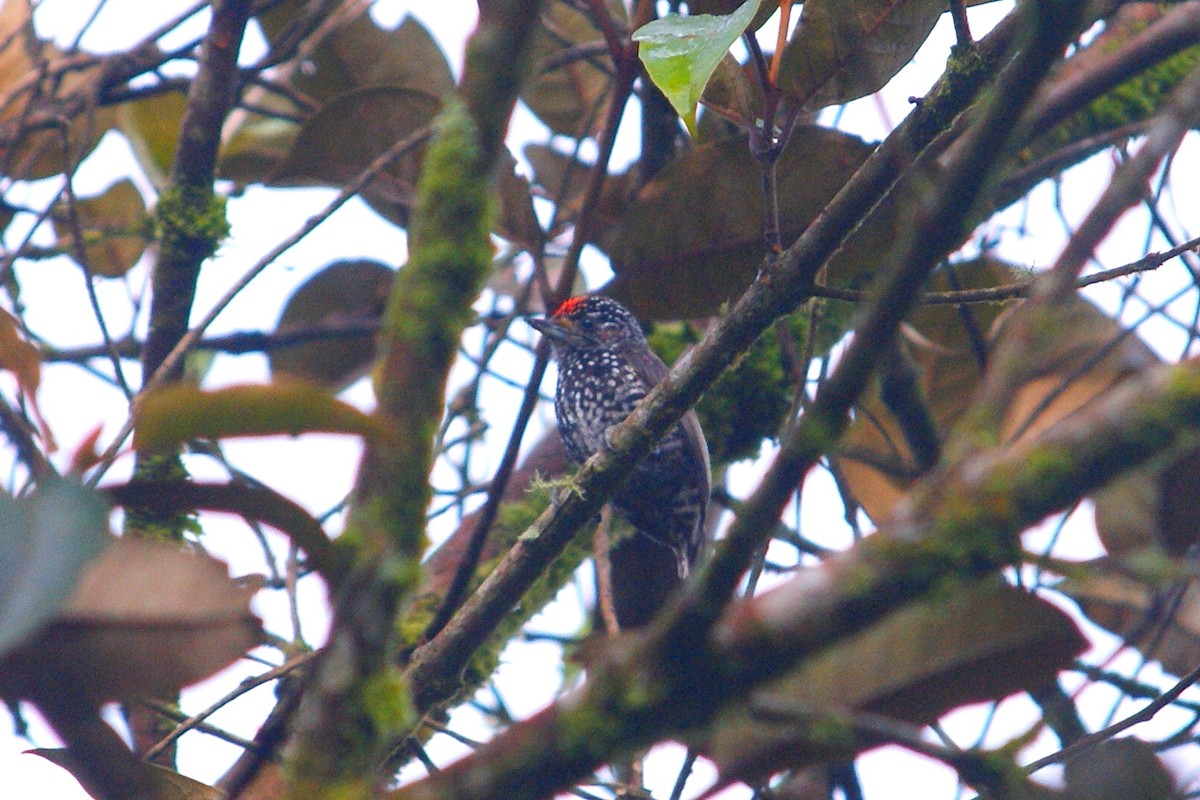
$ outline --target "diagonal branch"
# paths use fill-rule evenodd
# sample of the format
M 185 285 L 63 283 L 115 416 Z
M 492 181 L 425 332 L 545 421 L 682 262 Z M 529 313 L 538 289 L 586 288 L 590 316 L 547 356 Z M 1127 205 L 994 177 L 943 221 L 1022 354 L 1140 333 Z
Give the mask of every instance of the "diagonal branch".
M 684 626 L 664 624 L 611 645 L 599 663 L 589 665 L 589 681 L 578 692 L 510 729 L 468 757 L 426 779 L 388 794 L 388 800 L 481 800 L 486 797 L 536 798 L 564 789 L 608 757 L 637 750 L 662 739 L 689 737 L 754 688 L 826 647 L 878 621 L 900 605 L 957 580 L 972 581 L 1020 560 L 1019 533 L 1138 465 L 1165 454 L 1182 450 L 1200 439 L 1200 360 L 1177 366 L 1156 368 L 1112 391 L 1084 412 L 1046 431 L 1041 438 L 1018 449 L 986 451 L 970 463 L 947 466 L 920 482 L 905 510 L 873 536 L 805 571 L 773 591 L 735 604 L 708 635 Z

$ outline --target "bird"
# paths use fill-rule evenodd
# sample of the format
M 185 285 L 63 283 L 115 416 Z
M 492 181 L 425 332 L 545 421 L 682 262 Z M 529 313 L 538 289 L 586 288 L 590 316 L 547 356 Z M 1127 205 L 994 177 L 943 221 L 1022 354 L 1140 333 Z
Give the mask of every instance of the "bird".
M 577 465 L 608 445 L 608 431 L 623 420 L 669 370 L 651 349 L 635 316 L 618 301 L 596 293 L 567 298 L 549 317 L 529 319 L 529 323 L 549 341 L 559 369 L 554 403 L 559 431 L 568 455 Z M 689 410 L 644 458 L 612 500 L 613 509 L 644 537 L 673 551 L 679 578 L 686 578 L 699 557 L 705 538 L 705 523 L 711 479 L 708 451 L 696 413 Z

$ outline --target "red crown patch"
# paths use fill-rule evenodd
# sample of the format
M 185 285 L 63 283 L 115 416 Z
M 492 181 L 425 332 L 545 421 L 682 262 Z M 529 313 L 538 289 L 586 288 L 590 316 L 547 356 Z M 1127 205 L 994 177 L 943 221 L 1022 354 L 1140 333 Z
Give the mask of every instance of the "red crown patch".
M 586 294 L 581 296 L 571 297 L 566 300 L 553 312 L 552 317 L 558 317 L 573 314 L 587 299 Z

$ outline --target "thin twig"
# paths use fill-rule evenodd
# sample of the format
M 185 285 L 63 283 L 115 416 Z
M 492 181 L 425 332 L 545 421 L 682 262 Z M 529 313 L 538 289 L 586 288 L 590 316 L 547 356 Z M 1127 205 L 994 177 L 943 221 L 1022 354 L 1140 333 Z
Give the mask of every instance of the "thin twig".
M 336 198 L 319 213 L 311 217 L 293 234 L 277 245 L 250 268 L 178 342 L 143 386 L 140 395 L 160 385 L 187 353 L 197 345 L 204 332 L 244 288 L 285 252 L 298 243 L 359 192 L 376 175 L 394 160 L 424 142 L 431 135 L 432 129 L 427 126 L 398 142 L 377 158 L 340 192 Z M 98 467 L 89 479 L 90 485 L 95 485 L 111 465 L 132 430 L 134 420 L 129 416 L 99 460 Z
M 921 305 L 955 305 L 997 302 L 1028 297 L 1033 289 L 1036 280 L 1021 283 L 987 288 L 925 293 L 919 296 L 917 303 Z M 1082 288 L 1133 274 L 1154 270 L 1173 259 L 1200 248 L 1200 236 L 1167 250 L 1148 254 L 1142 258 L 1128 264 L 1083 276 L 1076 280 L 1075 288 Z M 812 291 L 813 296 L 852 302 L 862 302 L 869 297 L 868 292 L 821 285 L 815 285 Z
M 1050 764 L 1067 761 L 1099 743 L 1105 741 L 1134 726 L 1151 719 L 1161 710 L 1172 703 L 1186 690 L 1200 680 L 1200 666 L 1183 677 L 1170 689 L 1142 708 L 1120 721 L 1101 730 L 1083 737 L 1068 747 L 1031 763 L 1024 768 L 1027 773 L 1031 774 Z

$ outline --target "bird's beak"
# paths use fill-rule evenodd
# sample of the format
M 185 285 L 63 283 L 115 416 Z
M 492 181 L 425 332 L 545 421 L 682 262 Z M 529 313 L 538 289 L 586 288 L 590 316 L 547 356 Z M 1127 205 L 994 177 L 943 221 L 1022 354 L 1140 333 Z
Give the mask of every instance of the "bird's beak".
M 571 335 L 574 329 L 570 321 L 562 317 L 551 317 L 547 318 L 532 318 L 528 320 L 528 324 L 552 342 L 565 342 Z

